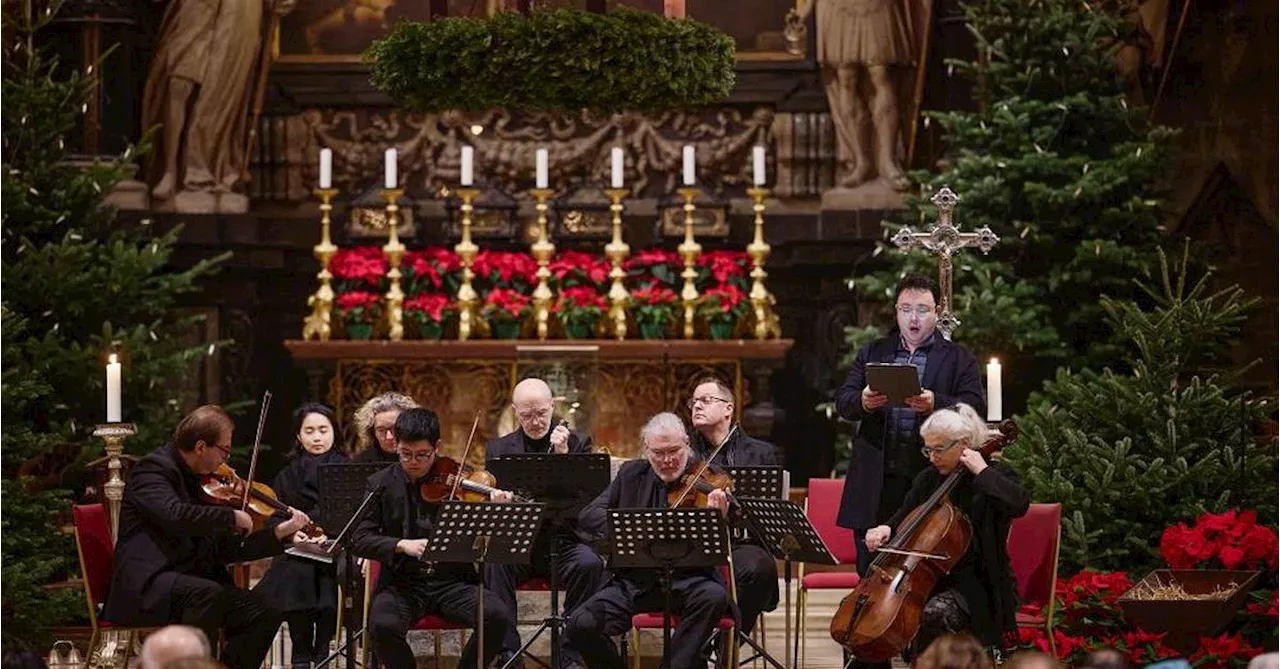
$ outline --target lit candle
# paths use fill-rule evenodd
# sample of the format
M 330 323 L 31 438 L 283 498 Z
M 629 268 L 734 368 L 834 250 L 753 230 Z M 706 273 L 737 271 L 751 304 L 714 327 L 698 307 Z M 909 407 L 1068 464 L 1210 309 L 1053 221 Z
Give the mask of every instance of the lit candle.
M 683 148 L 683 182 L 685 186 L 692 186 L 696 184 L 695 165 L 695 147 L 686 144 Z
M 611 151 L 611 187 L 615 189 L 619 189 L 623 188 L 624 159 L 623 154 L 623 150 L 619 147 L 614 147 Z
M 320 152 L 320 166 L 319 187 L 323 189 L 329 189 L 332 185 L 332 151 L 328 148 L 323 148 Z
M 987 421 L 992 422 L 1000 421 L 1002 417 L 1002 391 L 1001 364 L 993 357 L 986 367 L 987 375 Z
M 753 182 L 756 187 L 762 187 L 765 183 L 765 151 L 763 146 L 755 146 L 753 149 Z
M 463 146 L 461 150 L 461 166 L 460 185 L 464 187 L 469 187 L 473 185 L 473 147 L 469 146 Z
M 397 150 L 394 148 L 388 148 L 385 153 L 385 189 L 394 189 L 398 187 L 397 170 Z
M 121 365 L 118 361 L 116 354 L 110 354 L 106 369 L 106 386 L 107 390 L 106 405 L 107 423 L 121 423 Z
M 536 187 L 540 189 L 546 189 L 548 186 L 548 154 L 547 149 L 536 149 Z

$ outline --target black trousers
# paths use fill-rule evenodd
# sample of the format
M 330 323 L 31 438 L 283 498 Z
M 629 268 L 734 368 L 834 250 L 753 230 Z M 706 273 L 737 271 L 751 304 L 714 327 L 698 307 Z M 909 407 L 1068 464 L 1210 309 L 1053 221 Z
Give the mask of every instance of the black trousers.
M 568 620 L 567 633 L 569 644 L 578 651 L 591 669 L 626 669 L 625 661 L 619 655 L 610 638 L 628 631 L 631 626 L 631 616 L 636 612 L 661 611 L 663 604 L 662 589 L 655 584 L 642 589 L 625 578 L 615 577 L 600 591 L 576 608 Z M 675 626 L 669 651 L 670 663 L 668 669 L 703 669 L 707 664 L 704 647 L 721 617 L 731 609 L 728 594 L 723 586 L 711 576 L 699 574 L 678 579 L 673 585 L 671 596 L 672 611 L 680 616 L 679 624 Z
M 291 660 L 294 666 L 305 666 L 311 663 L 317 664 L 328 657 L 329 643 L 334 638 L 336 625 L 336 611 L 332 609 L 312 609 L 304 611 L 295 611 L 284 614 L 284 619 L 289 627 L 292 650 Z
M 750 544 L 740 544 L 733 547 L 732 556 L 739 609 L 741 616 L 741 631 L 749 636 L 763 611 L 776 609 L 779 599 L 779 592 L 777 564 L 773 556 L 761 546 Z
M 562 539 L 560 545 L 559 567 L 558 574 L 559 584 L 565 589 L 563 609 L 566 618 L 584 601 L 599 590 L 604 578 L 604 566 L 600 557 L 589 547 L 583 544 Z M 486 588 L 502 600 L 511 612 L 517 610 L 516 591 L 519 584 L 526 580 L 537 577 L 545 578 L 549 577 L 550 563 L 548 551 L 539 551 L 529 565 L 509 565 L 491 564 L 486 567 Z M 511 623 L 504 636 L 501 651 L 513 653 L 522 646 L 514 615 Z M 562 647 L 567 656 L 564 661 L 579 661 L 578 654 L 568 645 L 566 637 L 562 636 Z
M 173 584 L 170 622 L 192 625 L 204 631 L 211 643 L 217 644 L 220 630 L 225 633 L 225 644 L 219 660 L 230 669 L 259 669 L 282 622 L 281 614 L 263 597 L 255 592 L 196 576 L 179 575 Z
M 454 622 L 475 628 L 477 621 L 477 586 L 473 583 L 420 578 L 398 578 L 377 592 L 371 603 L 368 634 L 378 660 L 389 669 L 415 669 L 416 662 L 406 638 L 410 626 L 425 614 L 433 614 Z M 485 647 L 479 654 L 483 661 L 481 668 L 488 666 L 497 654 L 502 636 L 514 621 L 514 612 L 498 597 L 486 589 L 484 596 L 484 624 Z M 460 657 L 458 669 L 477 668 L 477 637 L 473 636 Z

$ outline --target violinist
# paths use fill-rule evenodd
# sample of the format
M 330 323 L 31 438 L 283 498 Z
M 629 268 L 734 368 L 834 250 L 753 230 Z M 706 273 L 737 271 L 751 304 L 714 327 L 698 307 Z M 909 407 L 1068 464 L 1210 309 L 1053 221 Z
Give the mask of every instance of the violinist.
M 693 461 L 689 438 L 684 424 L 676 414 L 663 412 L 654 416 L 642 427 L 641 436 L 645 459 L 625 462 L 608 488 L 582 511 L 579 520 L 581 528 L 601 538 L 605 533 L 607 508 L 668 508 L 668 493 L 680 486 L 682 476 L 692 470 Z M 577 650 L 592 669 L 623 669 L 625 665 L 609 638 L 630 630 L 632 613 L 662 610 L 663 596 L 656 570 L 627 569 L 617 571 L 602 589 L 576 608 L 566 622 L 566 634 L 570 645 Z M 669 650 L 670 669 L 684 669 L 707 666 L 704 648 L 719 620 L 731 607 L 726 585 L 716 568 L 676 570 L 671 589 L 673 606 L 679 617 Z M 707 505 L 728 514 L 728 498 L 724 490 L 716 489 L 707 494 Z
M 554 401 L 552 391 L 546 382 L 537 378 L 527 378 L 518 383 L 512 392 L 512 409 L 519 421 L 519 428 L 511 433 L 489 441 L 486 446 L 486 461 L 490 462 L 503 455 L 530 453 L 591 453 L 593 440 L 585 434 L 572 432 L 565 423 L 553 424 Z M 598 590 L 603 578 L 604 568 L 602 560 L 575 531 L 576 527 L 566 526 L 560 530 L 558 541 L 560 551 L 558 580 L 565 588 L 565 615 L 570 614 L 576 606 Z M 516 609 L 516 589 L 521 582 L 536 577 L 548 578 L 550 538 L 545 526 L 535 541 L 530 565 L 494 565 L 487 566 L 486 587 L 503 599 L 512 611 Z M 503 638 L 501 664 L 521 648 L 521 640 L 514 621 Z M 566 668 L 581 665 L 577 654 L 563 641 L 562 662 Z M 519 667 L 521 660 L 512 665 Z
M 378 560 L 382 567 L 370 609 L 368 635 L 377 658 L 390 669 L 412 669 L 417 665 L 405 637 L 410 626 L 427 613 L 475 628 L 478 578 L 473 565 L 443 563 L 430 568 L 420 560 L 434 531 L 439 504 L 424 500 L 420 484 L 430 477 L 442 444 L 440 423 L 435 413 L 425 408 L 413 408 L 400 412 L 394 425 L 398 462 L 369 477 L 368 490 L 381 490 L 353 532 L 353 550 L 357 556 Z M 484 591 L 484 635 L 487 646 L 479 652 L 486 668 L 496 656 L 502 635 L 514 621 L 515 612 L 489 590 Z M 458 667 L 475 667 L 477 654 L 475 635 L 460 657 Z M 496 491 L 490 496 L 496 501 L 511 501 L 510 492 Z
M 402 411 L 418 407 L 417 402 L 403 394 L 389 391 L 369 399 L 355 412 L 354 419 L 358 442 L 353 461 L 360 463 L 378 463 L 391 464 L 399 462 L 397 454 L 394 430 L 397 418 Z
M 735 412 L 734 394 L 727 384 L 714 376 L 700 380 L 688 402 L 694 429 L 692 442 L 696 456 L 704 460 L 715 453 L 711 463 L 714 467 L 743 466 L 769 466 L 778 464 L 773 445 L 749 436 L 733 420 Z M 734 531 L 732 556 L 739 604 L 742 617 L 742 632 L 749 637 L 762 611 L 776 609 L 779 599 L 777 564 L 772 555 L 761 546 L 759 539 L 739 527 Z
M 206 405 L 194 410 L 179 423 L 171 442 L 141 459 L 132 469 L 121 507 L 112 581 L 103 617 L 121 625 L 143 627 L 179 623 L 201 628 L 211 640 L 224 631 L 226 644 L 220 661 L 232 669 L 255 669 L 260 666 L 279 627 L 281 615 L 261 594 L 236 587 L 226 568 L 230 563 L 267 557 L 284 551 L 281 541 L 311 523 L 306 514 L 293 509 L 288 519 L 255 532 L 251 515 L 231 506 L 206 504 L 201 497 L 202 477 L 223 466 L 231 451 L 234 423 L 221 407 Z
M 292 647 L 292 661 L 295 669 L 304 669 L 313 663 L 317 664 L 327 657 L 330 639 L 335 635 L 337 588 L 333 566 L 290 554 L 274 557 L 271 567 L 255 589 L 280 609 L 288 626 Z M 330 407 L 317 403 L 305 403 L 294 410 L 293 421 L 296 443 L 286 465 L 274 479 L 271 487 L 280 501 L 311 513 L 317 508 L 319 495 L 319 467 L 324 464 L 343 463 L 346 459 L 339 450 L 334 448 L 336 416 Z
M 988 432 L 985 423 L 971 407 L 962 403 L 951 409 L 937 410 L 925 421 L 920 430 L 925 445 L 922 451 L 933 466 L 917 475 L 900 508 L 885 524 L 867 530 L 866 546 L 873 551 L 887 543 L 900 523 L 935 491 L 950 474 L 962 468 L 968 472 L 950 494 L 951 502 L 969 518 L 973 535 L 968 550 L 944 580 L 938 584 L 923 608 L 919 631 L 907 652 L 915 658 L 935 639 L 947 633 L 972 632 L 986 647 L 1003 648 L 1016 639 L 1015 613 L 1018 605 L 1006 540 L 1012 520 L 1026 513 L 1030 498 L 1015 472 L 1001 462 L 989 460 L 979 451 Z

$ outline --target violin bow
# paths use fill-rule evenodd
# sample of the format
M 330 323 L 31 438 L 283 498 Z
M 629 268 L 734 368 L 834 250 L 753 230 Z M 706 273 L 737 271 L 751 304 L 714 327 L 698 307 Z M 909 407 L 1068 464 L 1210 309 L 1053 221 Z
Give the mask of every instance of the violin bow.
M 264 392 L 263 400 L 256 433 L 243 497 L 241 510 L 247 510 L 248 502 L 255 476 L 262 437 L 264 430 L 266 418 L 273 394 L 269 390 Z
M 692 490 L 696 483 L 710 466 L 715 457 L 729 440 L 738 426 L 735 424 L 722 442 L 714 448 L 710 455 L 703 461 L 673 506 L 677 507 L 682 503 Z
M 466 466 L 466 461 L 478 427 L 481 413 L 477 411 L 464 452 L 461 459 L 457 473 L 448 499 L 453 499 L 456 494 L 458 488 L 461 480 L 465 477 L 464 469 Z

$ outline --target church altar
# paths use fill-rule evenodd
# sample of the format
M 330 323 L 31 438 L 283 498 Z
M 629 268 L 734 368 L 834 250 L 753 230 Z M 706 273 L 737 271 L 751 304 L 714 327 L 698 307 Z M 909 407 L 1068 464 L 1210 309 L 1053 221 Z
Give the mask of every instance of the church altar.
M 296 363 L 308 371 L 312 396 L 322 398 L 336 408 L 345 446 L 352 449 L 358 440 L 350 419 L 363 402 L 380 393 L 393 390 L 407 394 L 440 416 L 446 455 L 460 458 L 477 413 L 480 420 L 469 462 L 483 463 L 485 441 L 515 429 L 516 423 L 510 408 L 510 391 L 521 378 L 535 375 L 548 380 L 559 400 L 555 412 L 592 436 L 597 447 L 619 458 L 640 456 L 639 430 L 647 419 L 660 411 L 674 411 L 689 421 L 684 404 L 697 381 L 707 375 L 718 375 L 734 388 L 740 420 L 748 413 L 747 431 L 766 437 L 774 419 L 768 380 L 771 370 L 781 367 L 794 341 L 787 339 L 764 340 L 599 340 L 546 343 L 532 340 L 453 340 L 425 341 L 289 340 L 284 343 Z

